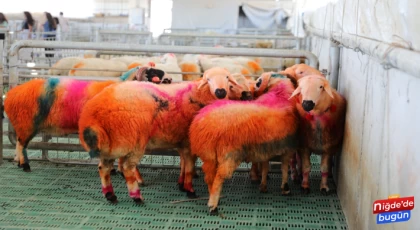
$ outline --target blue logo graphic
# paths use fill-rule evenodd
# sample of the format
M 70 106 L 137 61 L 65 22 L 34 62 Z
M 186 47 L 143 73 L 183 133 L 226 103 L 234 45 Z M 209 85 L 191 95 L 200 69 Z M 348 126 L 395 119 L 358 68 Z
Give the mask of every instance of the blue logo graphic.
M 409 210 L 404 211 L 379 213 L 377 216 L 376 221 L 377 219 L 377 224 L 382 224 L 398 222 L 402 222 L 407 221 L 409 220 L 411 216 L 411 211 Z

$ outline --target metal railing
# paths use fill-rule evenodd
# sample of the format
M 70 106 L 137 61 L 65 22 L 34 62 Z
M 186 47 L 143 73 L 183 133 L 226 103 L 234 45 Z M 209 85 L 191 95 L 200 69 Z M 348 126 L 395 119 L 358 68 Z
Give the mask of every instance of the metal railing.
M 153 37 L 151 32 L 142 31 L 118 30 L 104 30 L 98 29 L 95 33 L 95 42 L 116 42 L 121 43 L 142 44 L 152 44 L 153 40 Z
M 213 46 L 220 45 L 228 47 L 243 47 L 250 48 L 257 47 L 260 42 L 267 43 L 267 42 L 271 43 L 271 48 L 293 49 L 292 48 L 300 49 L 302 40 L 302 38 L 292 36 L 264 35 L 239 35 L 217 34 L 210 34 L 170 33 L 165 34 L 161 34 L 158 38 L 158 45 L 173 45 L 196 46 Z

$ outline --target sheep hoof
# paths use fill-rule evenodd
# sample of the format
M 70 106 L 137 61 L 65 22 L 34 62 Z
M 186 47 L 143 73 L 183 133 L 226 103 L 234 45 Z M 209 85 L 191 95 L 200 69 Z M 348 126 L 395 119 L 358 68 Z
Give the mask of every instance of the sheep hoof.
M 141 182 L 137 184 L 142 187 L 147 187 L 147 184 L 145 182 Z
M 182 183 L 178 183 L 178 187 L 180 191 L 185 192 L 187 191 L 184 189 L 184 184 Z
M 117 171 L 117 173 L 123 177 L 125 179 L 124 173 L 120 171 Z
M 111 175 L 117 175 L 117 173 L 115 169 L 112 169 L 110 172 Z
M 329 193 L 326 188 L 322 188 L 321 190 L 321 194 L 324 195 L 328 195 Z
M 21 168 L 22 167 L 20 163 L 18 161 L 17 166 L 19 168 Z
M 117 197 L 115 196 L 116 195 L 110 192 L 107 192 L 105 196 L 108 201 L 114 204 L 118 203 Z
M 260 180 L 259 179 L 253 180 L 251 178 L 251 184 L 260 184 Z
M 259 189 L 261 193 L 267 193 L 268 191 L 267 186 L 265 185 L 260 185 L 260 188 Z
M 194 192 L 186 191 L 187 195 L 188 198 L 191 199 L 198 198 L 198 197 L 195 192 L 194 190 Z
M 23 163 L 25 164 L 22 164 L 23 171 L 26 172 L 31 172 L 30 165 L 27 163 Z
M 199 176 L 197 173 L 193 175 L 193 179 L 194 177 L 195 179 L 200 177 Z
M 282 192 L 282 195 L 287 196 L 291 194 L 290 187 L 289 189 L 288 183 L 285 183 L 282 189 L 281 188 Z
M 143 200 L 139 198 L 133 198 L 133 201 L 138 205 L 143 204 Z
M 270 180 L 271 179 L 269 175 L 267 175 L 267 180 Z
M 310 189 L 308 188 L 303 188 L 302 186 L 303 194 L 309 194 L 310 193 Z
M 210 215 L 215 216 L 213 215 L 218 215 L 218 208 L 217 207 L 213 209 L 212 210 L 213 207 L 208 208 L 210 209 L 209 212 L 210 210 Z

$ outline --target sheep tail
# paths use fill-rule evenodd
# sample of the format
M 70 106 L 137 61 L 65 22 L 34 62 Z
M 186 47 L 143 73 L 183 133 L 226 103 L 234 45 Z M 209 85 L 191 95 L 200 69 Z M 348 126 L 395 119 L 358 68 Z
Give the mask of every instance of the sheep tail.
M 101 135 L 101 128 L 90 126 L 92 127 L 86 127 L 83 131 L 83 140 L 85 143 L 85 144 L 89 149 L 89 154 L 91 158 L 94 158 L 99 157 L 100 153 L 100 145 L 101 137 L 104 135 Z

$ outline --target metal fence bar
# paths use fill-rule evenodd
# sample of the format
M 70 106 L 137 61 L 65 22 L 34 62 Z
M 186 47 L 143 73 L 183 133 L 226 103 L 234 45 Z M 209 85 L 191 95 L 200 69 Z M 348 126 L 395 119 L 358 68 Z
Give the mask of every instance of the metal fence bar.
M 319 63 L 317 57 L 312 53 L 308 51 L 302 50 L 275 49 L 225 48 L 202 47 L 186 46 L 174 46 L 152 45 L 128 44 L 102 43 L 76 42 L 43 41 L 32 41 L 27 40 L 23 41 L 18 41 L 13 44 L 10 49 L 11 69 L 16 74 L 11 78 L 15 78 L 17 83 L 17 69 L 16 65 L 18 64 L 17 55 L 18 51 L 22 48 L 46 48 L 69 49 L 95 50 L 104 51 L 146 52 L 159 53 L 177 53 L 200 54 L 218 55 L 237 56 L 255 56 L 281 58 L 305 58 L 309 60 L 309 65 L 314 68 L 318 68 Z
M 0 40 L 0 52 L 1 56 L 0 61 L 0 97 L 0 105 L 2 109 L 1 110 L 2 116 L 3 114 L 3 54 L 3 49 L 4 41 L 2 40 Z M 1 145 L 0 152 L 0 166 L 3 162 L 3 135 L 1 135 L 0 140 Z M 3 133 L 3 119 L 2 117 L 1 122 L 0 133 Z

